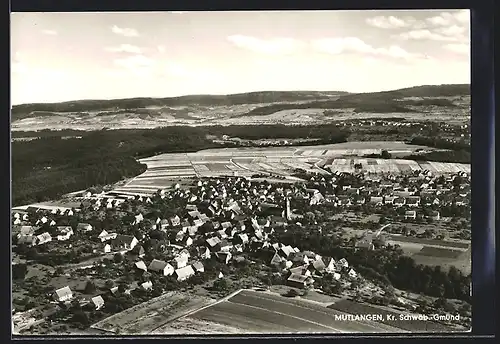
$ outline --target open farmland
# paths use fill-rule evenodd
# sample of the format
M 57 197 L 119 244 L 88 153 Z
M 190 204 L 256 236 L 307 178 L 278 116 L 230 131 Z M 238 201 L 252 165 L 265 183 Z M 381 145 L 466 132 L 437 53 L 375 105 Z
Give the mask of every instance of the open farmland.
M 381 333 L 402 332 L 406 331 L 391 326 L 366 320 L 360 321 L 335 318 L 345 313 L 330 309 L 319 303 L 297 299 L 290 299 L 277 295 L 247 290 L 243 290 L 228 299 L 210 306 L 155 330 L 154 334 L 170 334 L 174 333 L 195 334 L 217 334 L 240 333 L 248 334 L 319 333 Z M 196 328 L 195 324 L 202 324 L 205 326 Z
M 287 178 L 297 169 L 312 171 L 322 174 L 327 174 L 331 171 L 346 172 L 355 172 L 354 164 L 361 163 L 364 170 L 374 173 L 381 173 L 385 172 L 394 173 L 409 171 L 428 170 L 436 174 L 462 171 L 470 172 L 470 165 L 454 163 L 424 162 L 396 159 L 368 159 L 361 156 L 375 153 L 379 155 L 382 149 L 386 149 L 390 152 L 405 152 L 409 154 L 418 149 L 429 148 L 424 146 L 408 145 L 402 142 L 392 141 L 377 141 L 373 142 L 349 142 L 337 144 L 314 146 L 253 148 L 233 148 L 204 150 L 193 153 L 183 153 L 163 154 L 139 160 L 148 166 L 147 171 L 133 179 L 124 186 L 120 187 L 117 191 L 150 194 L 161 188 L 166 188 L 179 179 L 199 177 L 240 176 L 250 177 L 255 174 L 270 174 L 279 175 Z
M 199 309 L 215 301 L 209 298 L 197 297 L 191 294 L 176 292 L 170 292 L 151 300 L 130 308 L 103 320 L 93 325 L 92 328 L 105 331 L 123 334 L 146 334 L 150 333 L 160 325 L 172 321 L 197 309 Z
M 458 269 L 465 273 L 470 273 L 471 269 L 471 253 L 470 242 L 462 241 L 455 241 L 435 240 L 393 235 L 388 238 L 387 243 L 400 245 L 404 252 L 415 260 L 416 264 L 435 266 L 439 265 L 446 271 L 450 266 L 454 266 Z
M 437 251 L 436 248 L 424 247 L 423 249 L 416 253 L 411 256 L 417 264 L 432 266 L 441 266 L 442 270 L 447 270 L 451 265 L 458 269 L 467 274 L 471 272 L 471 250 L 463 251 L 442 249 Z

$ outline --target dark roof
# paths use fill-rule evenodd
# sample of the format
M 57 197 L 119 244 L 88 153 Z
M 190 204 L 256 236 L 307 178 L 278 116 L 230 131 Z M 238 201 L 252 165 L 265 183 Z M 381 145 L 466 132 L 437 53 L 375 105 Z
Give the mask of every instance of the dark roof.
M 117 235 L 117 237 L 113 240 L 113 244 L 115 245 L 126 244 L 131 244 L 134 238 L 135 238 L 134 236 L 126 235 Z

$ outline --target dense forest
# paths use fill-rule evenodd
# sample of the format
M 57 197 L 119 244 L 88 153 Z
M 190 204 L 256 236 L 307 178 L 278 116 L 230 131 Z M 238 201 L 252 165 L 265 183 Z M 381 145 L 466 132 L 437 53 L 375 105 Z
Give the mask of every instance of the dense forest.
M 333 126 L 302 126 L 288 127 L 283 125 L 221 127 L 170 127 L 148 130 L 104 130 L 86 133 L 79 138 L 64 139 L 60 136 L 45 136 L 29 141 L 12 142 L 12 202 L 14 206 L 58 198 L 63 194 L 97 185 L 104 185 L 117 182 L 125 178 L 135 176 L 145 171 L 146 166 L 139 163 L 134 159 L 165 153 L 182 152 L 192 152 L 208 148 L 237 147 L 237 145 L 220 145 L 207 138 L 207 134 L 237 136 L 248 139 L 265 138 L 314 138 L 319 140 L 314 143 L 332 143 L 345 142 L 348 134 Z
M 417 265 L 411 257 L 404 256 L 401 250 L 395 247 L 382 250 L 368 251 L 343 246 L 342 240 L 319 233 L 310 233 L 296 226 L 289 226 L 287 231 L 281 230 L 275 233 L 276 239 L 285 245 L 300 246 L 302 250 L 310 250 L 324 256 L 329 256 L 338 259 L 345 257 L 352 266 L 369 278 L 373 278 L 386 285 L 391 285 L 400 289 L 407 290 L 432 296 L 463 300 L 471 302 L 470 291 L 471 275 L 467 276 L 460 271 L 453 267 L 446 271 L 442 270 L 440 266 L 432 267 L 421 265 Z
M 422 161 L 428 161 L 443 162 L 456 163 L 471 164 L 471 153 L 466 150 L 461 150 L 459 151 L 435 151 L 426 153 L 418 154 L 412 154 L 404 157 L 403 159 L 409 160 Z

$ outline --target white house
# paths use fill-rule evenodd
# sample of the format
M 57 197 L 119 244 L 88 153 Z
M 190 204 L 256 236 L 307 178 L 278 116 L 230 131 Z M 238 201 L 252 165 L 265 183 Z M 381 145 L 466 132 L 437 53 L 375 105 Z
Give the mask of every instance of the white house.
M 169 276 L 173 274 L 175 270 L 173 266 L 166 262 L 161 260 L 154 259 L 150 264 L 148 268 L 148 270 L 161 273 L 165 276 Z
M 101 295 L 91 298 L 92 302 L 96 308 L 96 310 L 97 310 L 101 309 L 104 305 L 104 300 Z
M 184 255 L 180 256 L 178 256 L 174 258 L 172 262 L 176 269 L 180 269 L 186 266 L 188 261 L 188 258 Z
M 175 275 L 178 281 L 183 281 L 191 277 L 196 273 L 191 265 L 187 265 L 189 266 L 185 266 L 176 270 L 175 271 L 174 275 Z
M 37 236 L 36 235 L 37 240 L 37 244 L 40 245 L 44 244 L 48 242 L 52 241 L 52 239 L 51 235 L 47 232 L 41 234 Z
M 73 293 L 69 287 L 70 286 L 67 286 L 56 290 L 53 295 L 54 300 L 60 302 L 64 302 L 69 300 L 73 298 Z
M 112 243 L 113 247 L 114 247 L 118 249 L 132 250 L 138 243 L 138 241 L 136 237 L 128 235 L 117 235 L 115 239 L 114 239 Z

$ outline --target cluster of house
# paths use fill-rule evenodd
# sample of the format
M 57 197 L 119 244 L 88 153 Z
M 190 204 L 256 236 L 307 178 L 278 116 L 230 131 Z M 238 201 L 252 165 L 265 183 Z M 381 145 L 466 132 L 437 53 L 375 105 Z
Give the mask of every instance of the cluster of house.
M 66 302 L 70 301 L 74 299 L 75 295 L 69 286 L 66 286 L 55 290 L 52 294 L 52 299 L 56 302 Z M 97 310 L 101 309 L 105 305 L 105 301 L 101 295 L 96 296 L 87 298 L 82 298 L 79 300 L 81 306 L 89 306 L 93 307 Z
M 35 246 L 45 244 L 54 240 L 53 236 L 48 232 L 37 234 L 42 227 L 41 226 L 21 225 L 15 225 L 12 230 L 16 232 L 17 242 L 18 245 Z M 54 227 L 57 234 L 55 238 L 58 241 L 68 241 L 74 233 L 72 226 L 56 226 L 55 220 L 51 220 L 50 225 Z M 78 223 L 76 230 L 82 232 L 88 232 L 92 231 L 92 226 L 87 223 Z M 41 219 L 47 219 L 44 215 Z M 48 221 L 41 221 L 41 223 L 45 223 Z M 40 219 L 36 222 L 39 223 Z
M 286 281 L 287 285 L 298 288 L 305 288 L 313 284 L 315 278 L 321 278 L 326 274 L 332 274 L 335 280 L 340 280 L 344 274 L 352 278 L 356 278 L 357 274 L 355 270 L 349 267 L 348 261 L 344 258 L 337 261 L 330 257 L 323 257 L 313 252 L 309 251 L 301 252 L 299 248 L 277 243 L 271 244 L 267 243 L 265 249 L 273 255 L 269 262 L 270 265 L 282 270 L 287 271 L 289 275 Z
M 312 176 L 308 182 L 309 192 L 313 193 L 317 202 L 327 202 L 337 206 L 345 206 L 369 204 L 376 206 L 388 205 L 396 207 L 404 206 L 417 208 L 423 206 L 444 206 L 449 205 L 464 206 L 470 203 L 470 177 L 464 172 L 453 174 L 446 178 L 440 177 L 433 177 L 430 171 L 419 171 L 410 176 L 404 175 L 390 175 L 373 177 L 367 173 L 357 174 L 356 178 L 361 178 L 362 185 L 358 186 L 346 185 L 339 186 L 339 181 L 347 176 L 352 176 L 350 173 L 336 172 L 331 176 Z M 453 184 L 456 178 L 461 178 L 458 192 L 455 191 Z M 410 211 L 407 216 L 411 217 L 414 211 Z

